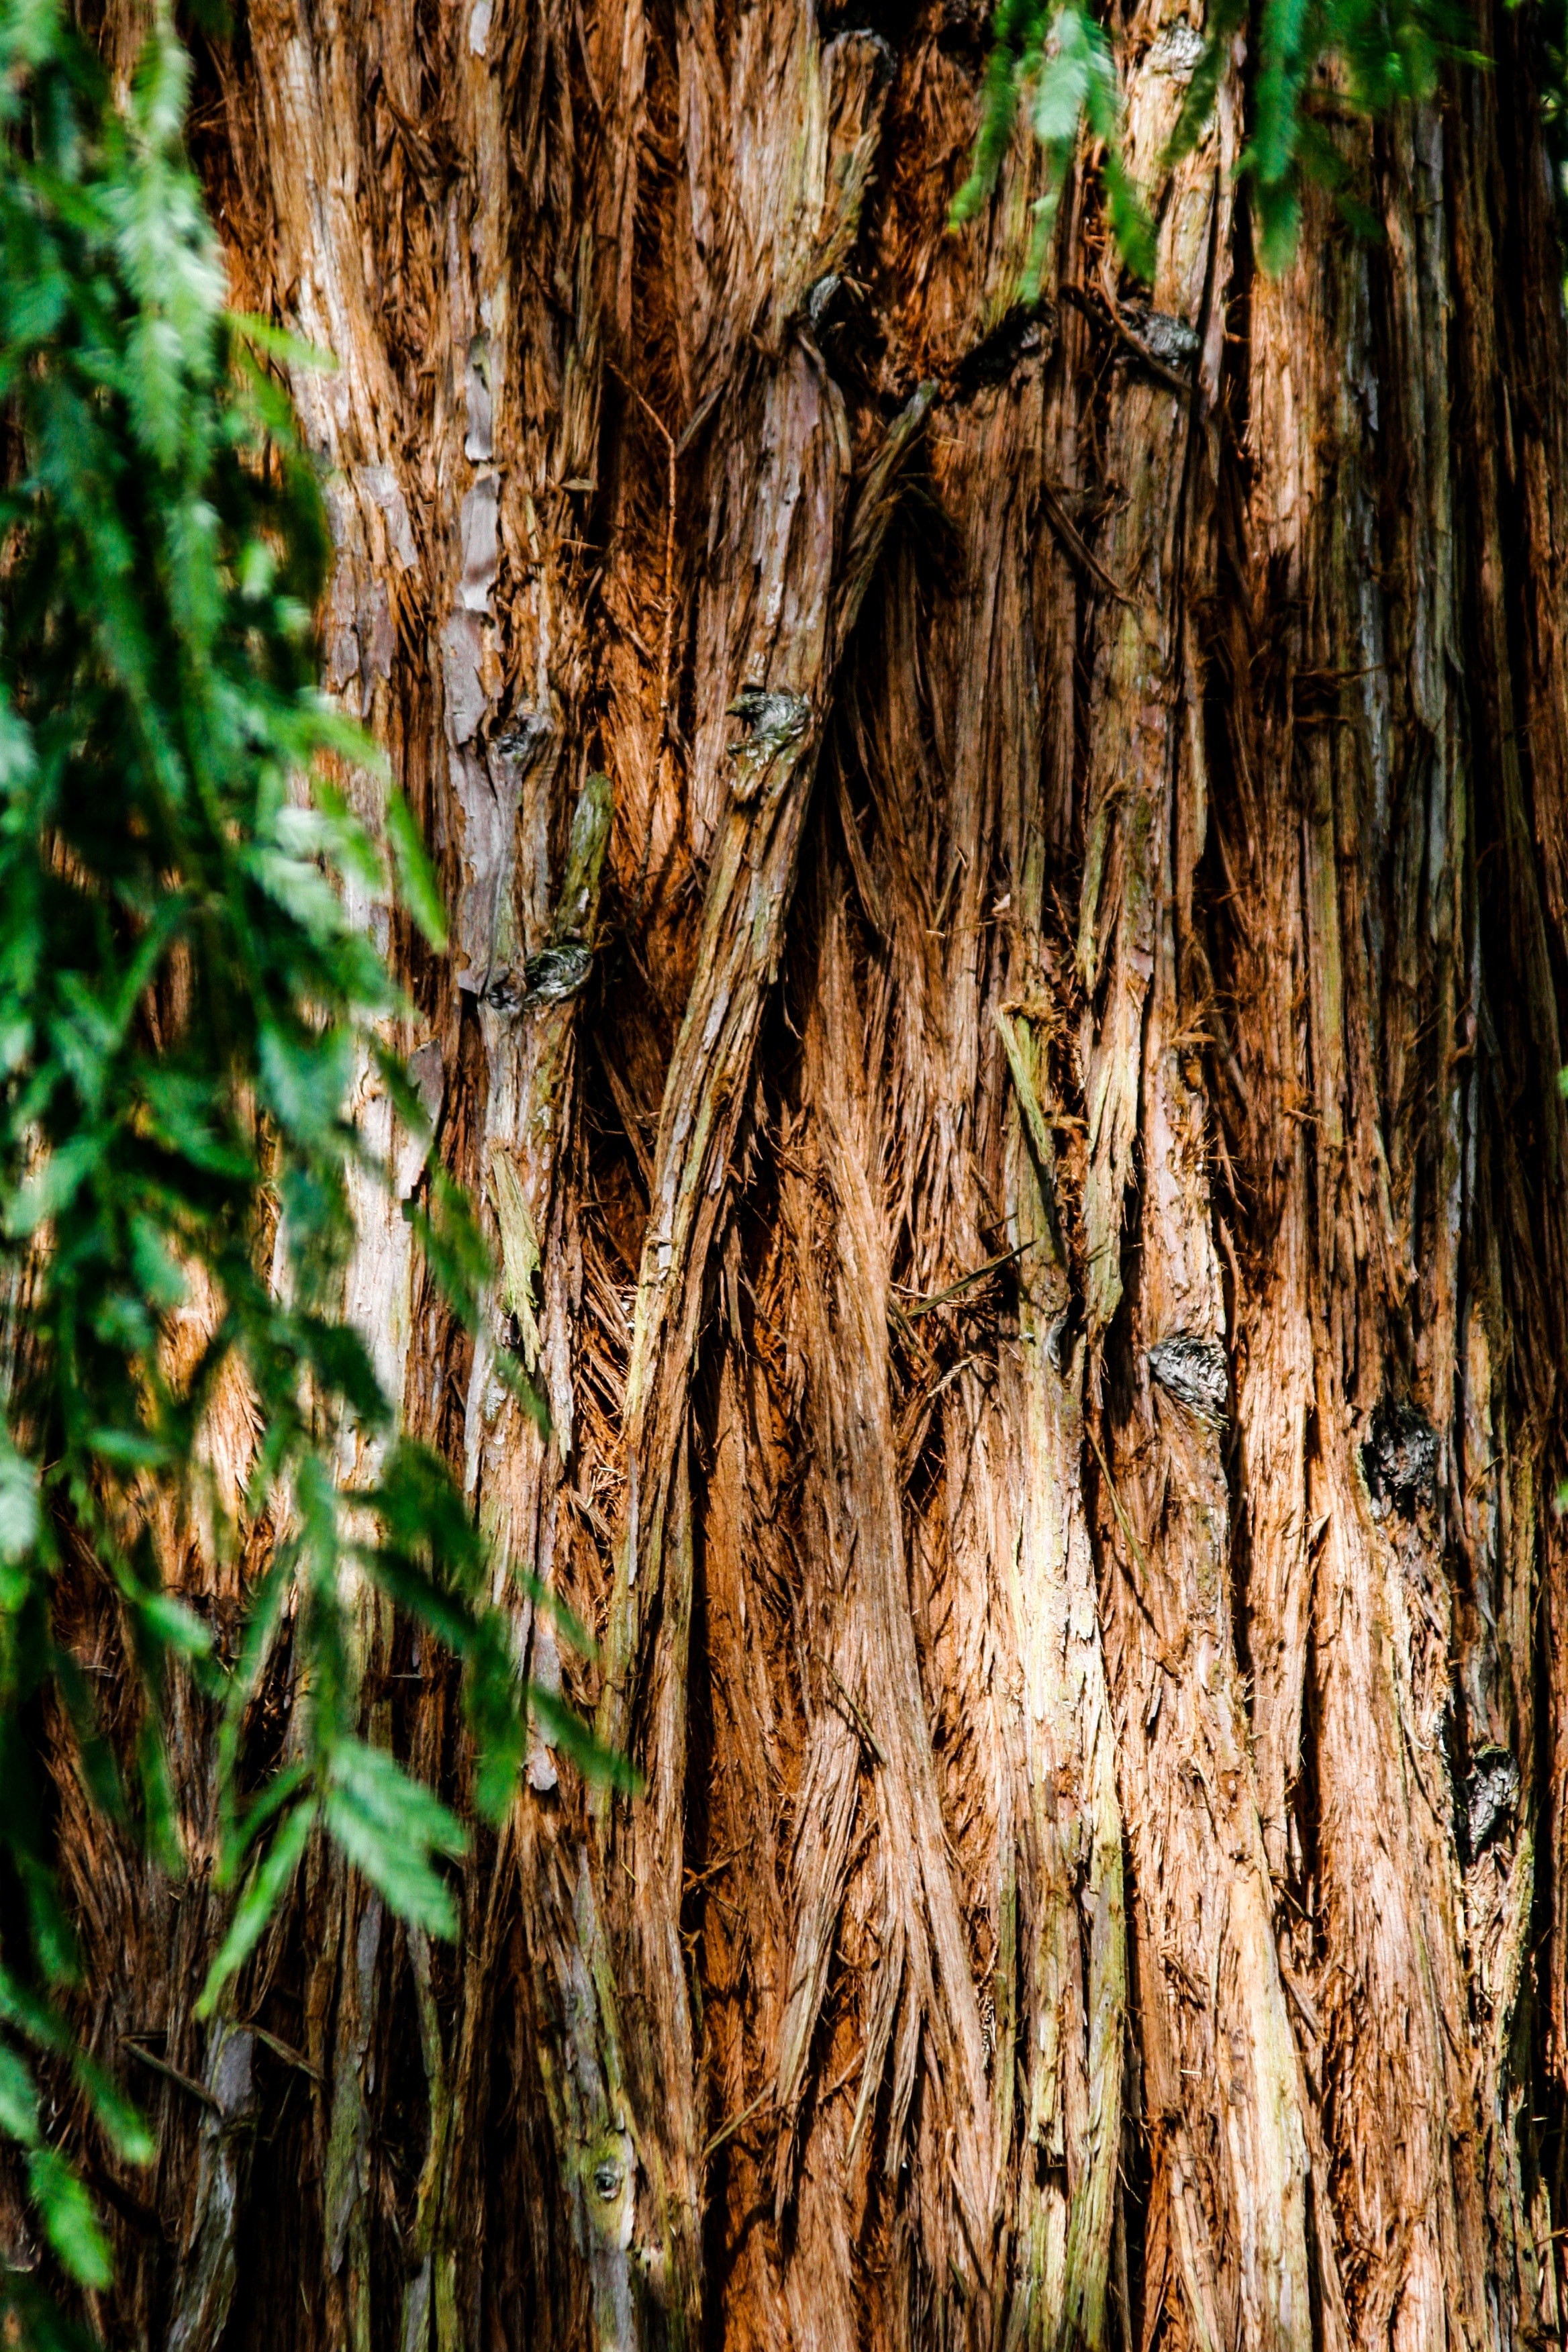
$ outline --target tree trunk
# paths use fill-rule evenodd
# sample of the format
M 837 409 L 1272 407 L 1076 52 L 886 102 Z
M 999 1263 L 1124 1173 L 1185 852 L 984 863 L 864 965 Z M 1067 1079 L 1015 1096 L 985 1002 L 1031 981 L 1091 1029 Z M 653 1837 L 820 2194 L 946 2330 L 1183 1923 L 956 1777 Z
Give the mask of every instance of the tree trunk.
M 517 1597 L 518 1655 L 636 1759 L 639 1796 L 591 1795 L 541 1734 L 505 1832 L 475 1842 L 454 1950 L 405 1932 L 336 1861 L 313 1855 L 221 2030 L 192 2020 L 224 1911 L 201 1866 L 177 1889 L 68 1818 L 99 2053 L 135 2076 L 163 2136 L 155 2177 L 114 2176 L 121 2277 L 99 2315 L 111 2343 L 174 2352 L 695 2347 L 1511 2347 L 1562 2340 L 1568 2199 L 1568 1565 L 1561 1520 L 1568 1195 L 1560 1022 L 1568 971 L 1568 712 L 1562 639 L 1568 359 L 1536 13 L 1479 9 L 1494 71 L 1455 74 L 1434 106 L 1346 135 L 1371 239 L 1315 196 L 1285 275 L 1255 270 L 1245 197 L 1241 48 L 1204 143 L 1171 177 L 1159 163 L 1198 48 L 1183 0 L 1143 0 L 1120 40 L 1132 164 L 1159 202 L 1152 306 L 1116 275 L 1092 175 L 1065 192 L 1041 308 L 1014 308 L 1040 167 L 1021 139 L 981 225 L 943 232 L 977 120 L 984 13 L 966 0 L 834 22 L 784 0 L 733 10 L 615 0 L 477 0 L 461 7 L 258 0 L 205 51 L 195 133 L 244 308 L 269 311 L 338 362 L 292 385 L 326 475 L 339 561 L 325 625 L 329 686 L 376 729 L 439 854 L 453 922 L 450 959 L 403 955 L 441 1157 L 483 1203 L 504 1274 L 477 1348 L 437 1311 L 394 1202 L 369 1202 L 350 1294 L 416 1428 L 458 1458 L 499 1565 L 532 1570 L 595 1630 L 594 1662 Z M 366 1601 L 360 1671 L 370 1733 L 460 1791 L 455 1689 L 439 1660 Z M 191 1712 L 180 1758 L 192 1848 L 211 1850 L 210 1727 Z M 492 1371 L 503 1346 L 538 1370 L 554 1424 L 544 1443 Z M 256 1770 L 288 1750 L 287 1657 L 252 1727 Z M 178 1573 L 228 1625 L 237 1589 L 189 1550 Z M 82 1594 L 81 1654 L 113 1660 L 106 1604 Z

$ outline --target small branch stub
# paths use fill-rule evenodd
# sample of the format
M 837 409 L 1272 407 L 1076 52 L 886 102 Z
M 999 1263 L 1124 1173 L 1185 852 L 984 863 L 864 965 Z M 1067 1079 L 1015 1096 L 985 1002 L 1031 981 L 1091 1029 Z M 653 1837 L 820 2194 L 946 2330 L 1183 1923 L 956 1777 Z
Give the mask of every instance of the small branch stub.
M 745 737 L 730 746 L 730 755 L 735 765 L 731 792 L 737 803 L 745 807 L 754 799 L 776 760 L 791 751 L 805 734 L 812 712 L 808 698 L 799 694 L 748 683 L 727 708 L 729 715 L 739 719 L 747 730 Z
M 1405 1517 L 1412 1517 L 1418 1504 L 1430 1504 L 1435 1497 L 1437 1454 L 1437 1436 L 1430 1422 L 1413 1405 L 1384 1401 L 1374 1410 L 1361 1452 L 1362 1466 L 1375 1515 L 1381 1516 L 1392 1504 Z
M 1490 1844 L 1511 1830 L 1517 1809 L 1520 1786 L 1519 1766 L 1508 1748 L 1489 1743 L 1475 1750 L 1465 1792 L 1469 1859 L 1473 1863 Z
M 1220 1427 L 1226 1420 L 1228 1402 L 1228 1375 L 1224 1351 L 1217 1342 L 1191 1332 L 1176 1332 L 1149 1349 L 1147 1360 L 1152 1377 L 1197 1420 L 1211 1427 Z

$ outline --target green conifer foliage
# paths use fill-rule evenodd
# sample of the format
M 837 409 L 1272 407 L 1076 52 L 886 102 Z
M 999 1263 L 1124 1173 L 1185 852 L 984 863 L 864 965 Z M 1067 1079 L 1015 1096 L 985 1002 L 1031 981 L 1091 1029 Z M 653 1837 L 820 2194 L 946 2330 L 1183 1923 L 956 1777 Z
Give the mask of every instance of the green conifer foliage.
M 428 1139 L 428 1119 L 391 1037 L 405 1001 L 343 895 L 397 899 L 433 946 L 442 945 L 441 899 L 411 817 L 372 745 L 320 693 L 314 621 L 331 556 L 321 495 L 274 374 L 272 331 L 226 314 L 223 263 L 182 142 L 189 64 L 161 8 L 124 114 L 57 0 L 0 0 L 0 1254 L 16 1312 L 16 1370 L 0 1437 L 0 2130 L 25 2147 L 34 2207 L 62 2271 L 86 2287 L 108 2283 L 108 2248 L 81 2179 L 43 2136 L 37 2057 L 72 2070 L 110 2143 L 133 2160 L 152 2153 L 146 2126 L 71 2038 L 63 2004 L 76 1969 L 35 1750 L 38 1706 L 50 1691 L 70 1714 L 91 1799 L 181 1869 L 162 1734 L 174 1676 L 193 1676 L 216 1712 L 223 1838 L 217 1866 L 236 1909 L 203 1998 L 209 2013 L 251 1948 L 319 1824 L 405 1918 L 448 1936 L 457 1923 L 444 1864 L 466 1833 L 447 1806 L 358 1735 L 346 1593 L 366 1578 L 463 1658 L 479 1811 L 500 1817 L 522 1756 L 527 1716 L 483 1544 L 445 1464 L 400 1435 L 365 1344 L 335 1307 L 354 1236 L 348 1177 L 370 1163 L 347 1105 L 355 1075 L 372 1069 L 408 1132 Z M 163 1581 L 149 1505 L 160 1494 L 202 1514 L 220 1544 L 266 1518 L 274 1538 L 232 1656 Z M 113 1581 L 144 1717 L 133 1763 L 101 1734 L 89 1685 L 56 1633 L 54 1592 L 68 1557 Z M 405 1210 L 450 1306 L 475 1328 L 489 1265 L 463 1198 L 433 1171 Z M 258 1789 L 242 1785 L 240 1722 L 286 1626 L 307 1732 L 284 1769 Z M 237 1363 L 261 1433 L 237 1523 L 226 1525 L 198 1442 L 217 1381 Z M 194 1285 L 216 1306 L 195 1366 L 174 1378 L 163 1339 Z M 62 2321 L 27 2280 L 0 2274 L 34 2341 L 65 2340 Z M 395 873 L 325 769 L 371 779 Z M 374 1434 L 374 1484 L 345 1493 L 337 1468 L 354 1433 Z M 556 1701 L 550 1729 L 592 1769 L 615 1769 Z
M 1167 163 L 1191 151 L 1203 132 L 1240 35 L 1251 37 L 1247 67 L 1250 133 L 1239 169 L 1251 192 L 1259 260 L 1271 272 L 1285 267 L 1296 249 L 1303 178 L 1313 178 L 1335 191 L 1349 216 L 1362 223 L 1332 130 L 1338 110 L 1372 114 L 1431 94 L 1443 61 L 1472 56 L 1468 16 L 1457 0 L 1268 0 L 1256 12 L 1243 0 L 1214 0 Z M 1037 292 L 1062 186 L 1084 130 L 1099 148 L 1110 225 L 1124 266 L 1144 280 L 1152 275 L 1153 236 L 1148 209 L 1121 157 L 1120 89 L 1107 32 L 1091 12 L 1067 0 L 998 0 L 973 167 L 952 208 L 955 226 L 973 218 L 993 191 L 1018 118 L 1023 115 L 1041 145 L 1047 166 L 1046 190 L 1037 203 L 1026 292 Z

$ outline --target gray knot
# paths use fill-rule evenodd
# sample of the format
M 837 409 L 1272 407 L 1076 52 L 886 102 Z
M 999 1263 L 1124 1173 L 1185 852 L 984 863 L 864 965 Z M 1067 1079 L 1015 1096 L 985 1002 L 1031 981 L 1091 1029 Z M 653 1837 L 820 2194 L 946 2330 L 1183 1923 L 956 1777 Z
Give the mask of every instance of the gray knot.
M 843 281 L 838 272 L 828 272 L 816 279 L 809 289 L 806 304 L 807 315 L 814 330 L 819 330 L 834 308 L 842 290 Z
M 960 401 L 969 401 L 984 388 L 1005 383 L 1019 365 L 1031 359 L 1046 359 L 1052 346 L 1055 333 L 1055 315 L 1042 303 L 1015 303 L 1001 319 L 958 362 L 953 378 L 953 395 Z
M 1475 1749 L 1466 1788 L 1469 1857 L 1472 1862 L 1497 1838 L 1511 1828 L 1518 1803 L 1520 1776 L 1517 1762 L 1507 1748 L 1490 1742 Z
M 570 939 L 545 946 L 526 961 L 520 971 L 507 967 L 495 972 L 485 992 L 485 1000 L 496 1012 L 511 1015 L 530 1006 L 544 1006 L 567 1001 L 581 991 L 592 973 L 592 950 L 581 940 Z
M 594 2172 L 594 2186 L 595 2193 L 602 2201 L 611 2202 L 619 2195 L 622 2180 L 621 2166 L 612 2158 L 603 2158 L 595 2165 Z
M 818 352 L 836 375 L 863 384 L 886 341 L 862 289 L 836 271 L 828 271 L 812 282 L 804 304 L 804 324 Z
M 1166 76 L 1183 86 L 1190 82 L 1206 47 L 1204 35 L 1184 20 L 1168 26 L 1155 40 L 1147 53 L 1144 62 L 1144 71 Z
M 1199 1421 L 1212 1426 L 1221 1425 L 1226 1419 L 1228 1399 L 1228 1374 L 1224 1351 L 1217 1342 L 1193 1332 L 1175 1332 L 1148 1349 L 1148 1367 L 1154 1380 Z
M 1370 1497 L 1378 1515 L 1391 1504 L 1408 1518 L 1419 1504 L 1430 1504 L 1435 1496 L 1438 1438 L 1430 1422 L 1412 1405 L 1385 1400 L 1374 1409 L 1360 1454 Z
M 519 784 L 535 768 L 548 749 L 556 732 L 549 714 L 524 709 L 491 738 L 493 751 L 512 772 Z
M 1058 1314 L 1047 1330 L 1044 1346 L 1047 1358 L 1058 1377 L 1065 1381 L 1068 1376 L 1079 1328 L 1073 1307 L 1069 1305 Z
M 1141 300 L 1122 303 L 1121 319 L 1130 334 L 1149 357 L 1163 366 L 1184 375 L 1191 373 L 1202 345 L 1197 331 L 1183 319 L 1158 311 Z
M 728 746 L 736 771 L 732 788 L 735 800 L 744 806 L 754 797 L 773 761 L 802 741 L 811 719 L 811 706 L 805 696 L 748 683 L 727 708 L 729 715 L 739 719 L 747 730 L 745 738 Z

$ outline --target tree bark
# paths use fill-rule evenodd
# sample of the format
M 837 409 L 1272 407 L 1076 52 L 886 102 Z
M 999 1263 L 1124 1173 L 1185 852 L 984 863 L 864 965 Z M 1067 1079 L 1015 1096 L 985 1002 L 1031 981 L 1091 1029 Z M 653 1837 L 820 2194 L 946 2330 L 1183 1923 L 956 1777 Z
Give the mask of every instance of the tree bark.
M 1491 71 L 1454 73 L 1433 105 L 1344 133 L 1373 238 L 1311 195 L 1296 262 L 1276 280 L 1255 269 L 1245 193 L 1242 47 L 1202 145 L 1172 173 L 1160 162 L 1199 47 L 1184 4 L 1143 0 L 1119 36 L 1131 163 L 1155 199 L 1160 266 L 1149 301 L 1117 274 L 1091 174 L 1065 191 L 1042 304 L 1016 304 L 1040 166 L 1021 138 L 982 224 L 944 234 L 977 120 L 983 13 L 959 0 L 856 24 L 807 5 L 254 0 L 202 58 L 195 137 L 243 308 L 269 311 L 337 362 L 292 382 L 337 538 L 326 679 L 378 732 L 438 852 L 452 921 L 447 960 L 395 933 L 441 1158 L 482 1202 L 502 1273 L 478 1346 L 442 1318 L 392 1202 L 368 1201 L 349 1297 L 415 1427 L 460 1459 L 530 1674 L 563 1690 L 638 1766 L 639 1796 L 590 1795 L 540 1733 L 509 1823 L 464 1866 L 459 1946 L 430 1947 L 332 1859 L 313 1854 L 221 2028 L 192 2017 L 224 1914 L 209 1885 L 211 1726 L 188 1707 L 178 1758 L 195 1874 L 173 1889 L 75 1811 L 61 1822 L 89 1958 L 89 2038 L 150 2100 L 163 2150 L 151 2180 L 112 2174 L 121 2272 L 98 2316 L 113 2345 L 178 2347 L 1509 2347 L 1562 2340 L 1568 2200 L 1568 1568 L 1562 1523 L 1568 1191 L 1560 1031 L 1568 974 L 1568 698 L 1563 651 L 1568 356 L 1536 15 L 1479 8 Z M 446 1668 L 367 1600 L 359 1662 L 370 1731 L 460 1796 L 467 1769 Z M 253 1726 L 252 1769 L 288 1752 L 287 1649 Z M 172 1569 L 226 1629 L 238 1587 L 188 1543 Z M 114 1667 L 112 1614 L 88 1585 L 68 1601 L 83 1658 Z M 528 1569 L 595 1631 L 588 1661 L 519 1594 Z M 549 1395 L 545 1442 L 493 1373 L 514 1348 Z M 533 958 L 591 945 L 587 985 L 557 994 Z

